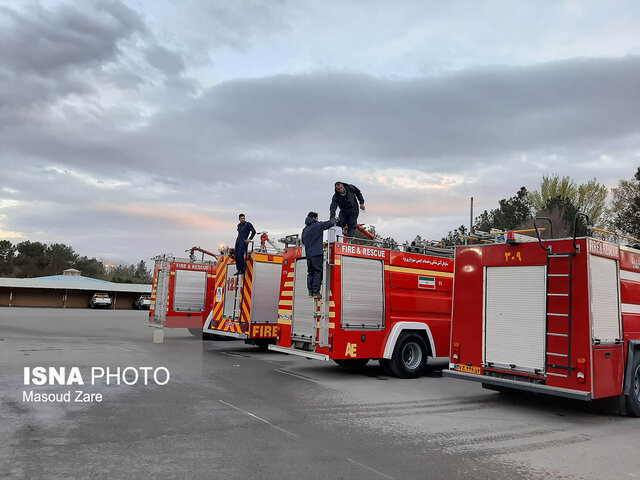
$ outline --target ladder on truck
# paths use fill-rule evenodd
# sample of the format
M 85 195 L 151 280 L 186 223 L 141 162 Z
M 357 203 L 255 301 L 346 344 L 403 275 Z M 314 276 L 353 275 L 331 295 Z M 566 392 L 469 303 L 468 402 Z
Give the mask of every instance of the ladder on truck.
M 315 314 L 318 326 L 317 337 L 317 343 L 322 347 L 329 346 L 329 329 L 331 296 L 330 279 L 330 267 L 334 265 L 330 263 L 330 250 L 333 245 L 329 243 L 323 253 L 323 281 L 321 287 L 322 299 L 316 299 L 316 305 Z
M 549 224 L 550 237 L 553 238 L 552 221 L 546 217 L 535 217 L 534 226 L 539 244 L 547 253 L 546 276 L 546 311 L 545 342 L 545 365 L 546 375 L 570 378 L 573 369 L 572 362 L 572 303 L 573 281 L 573 261 L 580 248 L 576 243 L 576 233 L 579 217 L 584 216 L 588 222 L 588 218 L 585 214 L 578 212 L 574 222 L 573 251 L 564 253 L 554 253 L 551 246 L 545 247 L 540 236 L 540 229 L 537 224 L 537 220 L 546 220 Z M 547 369 L 564 370 L 564 373 L 549 372 Z
M 232 313 L 231 317 L 232 323 L 240 323 L 242 314 L 242 301 L 244 296 L 245 276 L 248 262 L 254 252 L 254 242 L 250 241 L 245 252 L 244 258 L 245 270 L 242 274 L 235 273 L 234 278 L 236 279 Z M 251 250 L 248 249 L 249 245 L 251 246 Z
M 546 321 L 545 362 L 547 375 L 570 378 L 572 368 L 571 361 L 572 325 L 572 289 L 574 252 L 564 253 L 554 253 L 548 250 L 547 257 L 546 302 Z M 560 373 L 548 372 L 549 368 L 566 371 L 566 373 Z
M 311 328 L 306 327 L 302 327 L 303 333 L 294 329 L 292 332 L 292 339 L 299 349 L 314 351 L 316 346 L 324 347 L 329 345 L 329 329 L 331 297 L 330 278 L 330 267 L 334 265 L 330 263 L 330 247 L 326 247 L 323 253 L 323 280 L 320 288 L 321 298 L 312 298 L 296 300 L 305 302 L 308 301 L 312 302 L 311 317 L 293 317 L 294 327 L 299 320 L 303 326 L 306 322 L 311 322 Z M 304 283 L 306 287 L 306 277 Z

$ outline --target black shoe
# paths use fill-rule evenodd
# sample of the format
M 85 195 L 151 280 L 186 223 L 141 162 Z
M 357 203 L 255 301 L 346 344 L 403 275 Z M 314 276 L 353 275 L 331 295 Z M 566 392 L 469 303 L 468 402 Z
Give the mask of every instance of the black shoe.
M 313 291 L 311 290 L 309 290 L 308 293 L 309 298 L 312 298 L 313 296 Z
M 243 271 L 238 271 L 233 275 L 244 275 L 245 272 Z
M 315 291 L 312 296 L 313 298 L 318 299 L 322 299 L 322 296 L 320 292 L 319 291 Z

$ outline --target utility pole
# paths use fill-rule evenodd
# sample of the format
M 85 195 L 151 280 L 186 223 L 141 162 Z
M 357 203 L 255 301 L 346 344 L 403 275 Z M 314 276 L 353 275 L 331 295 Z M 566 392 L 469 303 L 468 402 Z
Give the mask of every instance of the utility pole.
M 473 197 L 471 197 L 470 204 L 470 225 L 469 232 L 470 234 L 474 233 L 473 220 Z

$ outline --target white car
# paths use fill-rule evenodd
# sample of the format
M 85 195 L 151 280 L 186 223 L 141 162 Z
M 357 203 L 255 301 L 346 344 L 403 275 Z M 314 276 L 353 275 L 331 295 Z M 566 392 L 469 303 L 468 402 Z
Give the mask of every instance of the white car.
M 106 293 L 95 293 L 92 297 L 89 302 L 89 307 L 92 308 L 102 307 L 103 308 L 111 308 L 112 302 L 111 297 Z
M 143 294 L 138 297 L 134 302 L 133 307 L 140 310 L 143 309 L 150 309 L 151 303 L 150 296 L 148 295 Z

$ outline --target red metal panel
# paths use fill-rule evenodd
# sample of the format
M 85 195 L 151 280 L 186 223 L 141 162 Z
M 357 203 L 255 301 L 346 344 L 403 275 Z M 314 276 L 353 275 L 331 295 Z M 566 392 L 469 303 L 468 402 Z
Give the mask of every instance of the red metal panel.
M 640 306 L 640 282 L 636 282 L 627 280 L 621 280 L 621 299 L 622 303 L 636 304 Z
M 614 345 L 616 346 L 596 347 L 593 348 L 593 377 L 594 381 L 593 398 L 602 398 L 620 395 L 622 393 L 624 373 L 624 358 L 623 345 Z
M 451 335 L 451 345 L 455 342 L 460 344 L 460 363 L 480 366 L 482 362 L 483 314 L 484 254 L 489 250 L 485 247 L 469 247 L 456 247 L 454 288 Z

